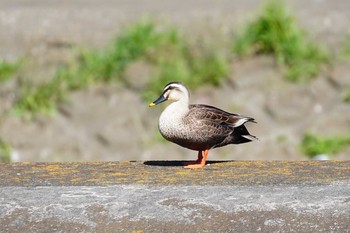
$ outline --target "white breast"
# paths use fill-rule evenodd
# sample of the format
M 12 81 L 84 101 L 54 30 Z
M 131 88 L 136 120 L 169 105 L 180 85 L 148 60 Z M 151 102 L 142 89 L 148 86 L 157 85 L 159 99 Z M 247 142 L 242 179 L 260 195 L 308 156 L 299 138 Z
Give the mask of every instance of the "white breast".
M 180 101 L 176 101 L 178 102 L 174 102 L 167 107 L 162 113 L 159 119 L 159 129 L 162 135 L 166 138 L 181 137 L 181 136 L 184 132 L 184 124 L 183 119 L 189 110 L 188 108 L 188 104 L 186 102 Z

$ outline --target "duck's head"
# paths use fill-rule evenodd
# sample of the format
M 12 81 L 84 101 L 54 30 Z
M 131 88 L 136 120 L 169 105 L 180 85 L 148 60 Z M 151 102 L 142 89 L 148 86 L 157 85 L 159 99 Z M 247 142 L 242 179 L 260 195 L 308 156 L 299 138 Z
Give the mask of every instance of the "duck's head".
M 188 102 L 189 98 L 189 92 L 186 86 L 183 84 L 179 82 L 172 82 L 170 83 L 169 83 L 165 86 L 161 95 L 156 100 L 149 104 L 150 107 L 154 106 L 165 101 L 170 100 L 175 102 L 178 101 L 184 101 Z

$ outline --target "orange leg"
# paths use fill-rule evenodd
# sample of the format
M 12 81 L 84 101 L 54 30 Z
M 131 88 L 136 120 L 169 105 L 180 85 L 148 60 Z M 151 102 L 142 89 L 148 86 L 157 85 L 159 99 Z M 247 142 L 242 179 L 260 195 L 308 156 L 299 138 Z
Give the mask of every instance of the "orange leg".
M 209 150 L 207 148 L 204 152 L 203 157 L 202 155 L 202 151 L 199 151 L 198 156 L 198 160 L 194 162 L 196 163 L 190 164 L 184 167 L 185 168 L 194 169 L 203 168 L 205 166 L 208 154 L 208 153 Z
M 196 161 L 194 161 L 184 162 L 183 165 L 189 165 L 196 164 L 200 164 L 203 158 L 202 153 L 202 151 L 198 151 L 198 157 Z

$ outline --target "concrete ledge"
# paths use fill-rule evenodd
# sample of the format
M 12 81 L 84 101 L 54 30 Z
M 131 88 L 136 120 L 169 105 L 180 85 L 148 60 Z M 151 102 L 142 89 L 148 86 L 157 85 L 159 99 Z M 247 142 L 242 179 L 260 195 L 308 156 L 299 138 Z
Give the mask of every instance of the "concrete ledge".
M 209 161 L 209 164 L 203 170 L 193 170 L 183 169 L 182 164 L 183 161 L 148 161 L 144 162 L 136 161 L 123 161 L 121 162 L 99 162 L 77 163 L 24 163 L 0 164 L 0 186 L 89 186 L 126 185 L 150 185 L 161 186 L 165 185 L 192 186 L 230 186 L 234 185 L 238 186 L 275 185 L 283 185 L 289 184 L 299 185 L 326 184 L 335 181 L 346 180 L 350 180 L 350 161 L 299 161 L 295 162 L 285 161 Z
M 270 162 L 258 161 L 246 161 L 212 162 L 202 170 L 187 170 L 182 168 L 180 161 L 126 162 L 72 163 L 24 163 L 0 164 L 0 232 L 7 232 L 204 232 L 347 232 L 350 228 L 350 161 L 322 161 L 296 162 L 274 161 Z

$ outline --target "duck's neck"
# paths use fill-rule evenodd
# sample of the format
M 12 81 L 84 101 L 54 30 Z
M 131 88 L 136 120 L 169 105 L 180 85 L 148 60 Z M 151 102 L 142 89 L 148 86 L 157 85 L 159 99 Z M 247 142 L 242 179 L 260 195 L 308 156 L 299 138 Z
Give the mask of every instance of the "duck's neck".
M 182 99 L 184 100 L 180 100 L 172 103 L 163 111 L 168 111 L 174 114 L 175 116 L 180 115 L 186 114 L 188 112 L 189 106 L 188 100 Z
M 160 117 L 159 121 L 165 123 L 165 122 L 169 122 L 169 124 L 171 120 L 171 124 L 175 124 L 179 123 L 188 112 L 189 111 L 188 100 L 183 99 L 178 101 L 177 101 L 170 104 L 162 113 Z

